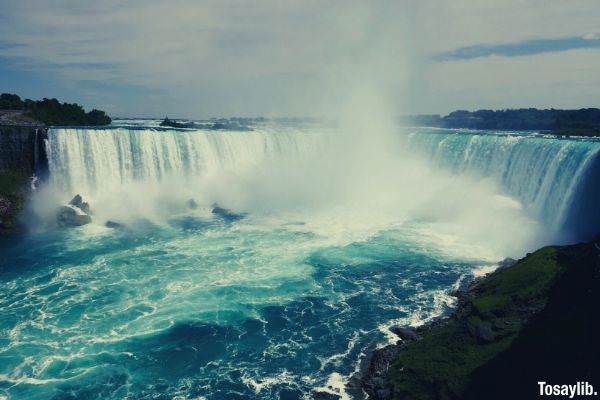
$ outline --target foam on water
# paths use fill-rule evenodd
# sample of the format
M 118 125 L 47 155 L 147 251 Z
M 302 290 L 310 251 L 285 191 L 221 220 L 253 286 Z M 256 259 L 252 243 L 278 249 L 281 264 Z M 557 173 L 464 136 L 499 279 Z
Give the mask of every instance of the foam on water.
M 457 260 L 446 266 L 444 261 L 410 250 L 411 244 L 385 235 L 337 247 L 322 236 L 296 230 L 253 228 L 252 221 L 225 222 L 211 217 L 201 222 L 190 214 L 182 226 L 180 218 L 169 227 L 159 227 L 143 232 L 128 232 L 75 230 L 42 235 L 3 249 L 2 279 L 6 286 L 0 297 L 2 311 L 0 355 L 5 361 L 0 369 L 0 388 L 13 398 L 44 398 L 50 393 L 76 393 L 79 398 L 88 393 L 108 398 L 149 398 L 158 391 L 174 396 L 220 398 L 235 395 L 250 398 L 300 398 L 317 386 L 332 385 L 331 377 L 350 375 L 364 346 L 380 336 L 376 328 L 386 321 L 408 315 L 407 310 L 421 309 L 424 315 L 438 307 L 434 301 L 427 305 L 431 292 L 451 285 L 470 264 Z
M 262 126 L 251 132 L 183 131 L 125 127 L 95 130 L 55 129 L 49 135 L 50 185 L 40 189 L 34 205 L 42 217 L 78 192 L 92 203 L 94 224 L 70 230 L 49 229 L 0 245 L 0 398 L 17 399 L 75 398 L 297 399 L 307 398 L 316 387 L 346 397 L 345 380 L 354 372 L 367 347 L 396 340 L 388 329 L 392 324 L 419 325 L 450 310 L 456 301 L 448 293 L 506 256 L 519 255 L 541 241 L 539 232 L 560 225 L 568 213 L 550 194 L 557 192 L 563 204 L 572 201 L 598 148 L 596 143 L 506 137 L 424 132 L 394 143 L 402 157 L 382 156 L 350 149 L 328 129 Z M 214 200 L 247 216 L 231 220 L 210 213 Z M 512 168 L 524 168 L 526 158 L 542 159 L 529 174 L 518 175 Z M 102 226 L 108 218 L 125 222 L 127 228 L 116 230 Z M 184 205 L 191 196 L 199 202 L 200 208 L 189 211 Z M 439 164 L 436 169 L 417 155 L 422 152 Z M 557 219 L 543 213 L 547 206 L 562 216 Z M 542 182 L 529 192 L 528 181 Z

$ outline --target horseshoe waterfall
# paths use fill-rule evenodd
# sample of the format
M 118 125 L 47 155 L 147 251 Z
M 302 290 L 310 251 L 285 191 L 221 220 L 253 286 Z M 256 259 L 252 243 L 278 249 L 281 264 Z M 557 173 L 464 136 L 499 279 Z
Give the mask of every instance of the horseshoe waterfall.
M 463 282 L 490 270 L 504 257 L 519 257 L 543 244 L 588 239 L 600 222 L 600 140 L 550 137 L 537 134 L 418 128 L 402 128 L 376 143 L 367 139 L 354 146 L 353 135 L 331 126 L 262 122 L 248 130 L 166 129 L 119 120 L 107 128 L 51 128 L 46 139 L 49 177 L 35 192 L 31 207 L 38 229 L 34 234 L 1 245 L 3 286 L 0 297 L 0 398 L 29 399 L 68 398 L 145 399 L 304 398 L 316 389 L 348 398 L 346 383 L 374 338 L 380 344 L 394 340 L 388 328 L 397 324 L 417 326 L 450 310 L 456 300 L 448 294 Z M 56 207 L 66 205 L 76 195 L 89 205 L 92 223 L 73 229 L 57 228 Z

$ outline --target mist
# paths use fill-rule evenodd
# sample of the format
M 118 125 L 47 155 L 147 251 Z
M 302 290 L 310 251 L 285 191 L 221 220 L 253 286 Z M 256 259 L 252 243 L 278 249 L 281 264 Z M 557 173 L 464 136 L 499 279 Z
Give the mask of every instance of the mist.
M 297 93 L 304 100 L 311 97 L 313 105 L 304 110 L 305 115 L 315 114 L 316 108 L 332 122 L 334 127 L 321 127 L 310 133 L 296 132 L 300 139 L 292 139 L 292 144 L 311 142 L 298 152 L 271 149 L 282 147 L 276 139 L 246 135 L 247 144 L 233 144 L 241 135 L 225 133 L 217 144 L 214 139 L 205 140 L 203 146 L 216 148 L 200 150 L 195 155 L 203 165 L 191 173 L 182 166 L 178 134 L 147 134 L 153 137 L 147 144 L 137 137 L 130 142 L 143 147 L 139 152 L 154 152 L 146 163 L 165 163 L 158 172 L 150 172 L 137 179 L 133 173 L 115 175 L 116 166 L 122 164 L 124 144 L 109 134 L 98 132 L 93 139 L 78 131 L 79 141 L 98 153 L 91 168 L 77 143 L 61 147 L 78 177 L 72 193 L 66 194 L 56 182 L 41 190 L 34 207 L 43 220 L 52 221 L 53 206 L 68 201 L 69 196 L 80 193 L 89 200 L 99 221 L 114 219 L 129 222 L 141 218 L 160 223 L 186 210 L 184 204 L 189 199 L 200 201 L 205 218 L 210 216 L 210 207 L 214 203 L 254 216 L 270 217 L 281 222 L 300 221 L 316 232 L 345 241 L 362 240 L 382 230 L 403 224 L 420 223 L 424 233 L 450 250 L 466 242 L 478 257 L 491 258 L 521 255 L 544 240 L 540 227 L 516 200 L 505 197 L 493 181 L 471 176 L 456 176 L 440 170 L 411 150 L 406 142 L 406 131 L 399 128 L 396 119 L 410 101 L 409 90 L 417 64 L 413 45 L 411 12 L 402 15 L 386 14 L 386 8 L 361 5 L 350 9 L 338 17 L 330 29 L 334 36 L 347 39 L 331 48 L 328 60 L 314 62 L 319 69 L 319 91 L 313 85 Z M 204 135 L 200 133 L 180 133 L 179 135 Z M 270 131 L 262 135 L 279 135 Z

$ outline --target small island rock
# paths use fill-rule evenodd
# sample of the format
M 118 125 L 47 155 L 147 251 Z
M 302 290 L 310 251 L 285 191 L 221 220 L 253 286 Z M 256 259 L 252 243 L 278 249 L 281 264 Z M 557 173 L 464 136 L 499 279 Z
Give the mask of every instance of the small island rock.
M 73 227 L 85 225 L 91 222 L 91 217 L 85 213 L 81 210 L 73 206 L 61 206 L 57 213 L 57 222 L 59 226 L 66 227 Z
M 85 213 L 87 214 L 91 214 L 90 209 L 90 207 L 88 203 L 83 201 L 82 196 L 78 194 L 74 196 L 74 197 L 69 203 L 69 205 L 76 207 L 80 209 Z
M 109 220 L 105 223 L 105 225 L 106 227 L 115 229 L 119 229 L 124 227 L 125 226 L 121 223 L 115 221 Z
M 186 203 L 186 205 L 189 209 L 194 210 L 198 208 L 198 206 L 197 202 L 193 199 L 189 199 Z

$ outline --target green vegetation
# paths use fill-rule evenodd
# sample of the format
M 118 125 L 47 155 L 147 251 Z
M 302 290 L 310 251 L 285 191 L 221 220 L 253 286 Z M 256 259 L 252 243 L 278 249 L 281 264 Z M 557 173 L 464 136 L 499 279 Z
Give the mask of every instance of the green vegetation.
M 24 103 L 18 95 L 6 93 L 2 93 L 0 96 L 0 110 L 24 110 Z
M 394 389 L 395 397 L 400 398 L 407 396 L 412 399 L 453 399 L 464 398 L 466 393 L 473 383 L 473 376 L 481 368 L 509 349 L 520 335 L 531 318 L 545 308 L 549 301 L 553 286 L 566 270 L 566 266 L 558 261 L 559 248 L 547 247 L 533 253 L 512 267 L 499 270 L 471 288 L 466 298 L 465 304 L 452 319 L 445 323 L 425 331 L 421 340 L 410 344 L 402 351 L 390 368 L 388 378 Z
M 18 95 L 5 93 L 0 95 L 0 110 L 22 110 L 25 115 L 31 117 L 48 125 L 61 125 L 88 126 L 107 125 L 111 123 L 111 118 L 103 111 L 95 109 L 86 113 L 84 109 L 79 105 L 75 103 L 61 103 L 56 99 L 45 99 L 37 101 L 27 99 L 22 101 Z
M 600 135 L 600 109 L 592 108 L 573 110 L 565 110 L 549 109 L 543 110 L 532 108 L 525 109 L 489 110 L 480 110 L 472 112 L 463 110 L 455 111 L 446 116 L 434 115 L 416 115 L 405 118 L 405 122 L 417 125 L 451 128 L 459 128 L 505 130 L 545 130 L 564 135 L 595 136 Z

